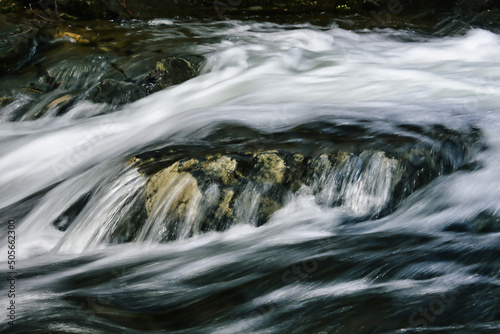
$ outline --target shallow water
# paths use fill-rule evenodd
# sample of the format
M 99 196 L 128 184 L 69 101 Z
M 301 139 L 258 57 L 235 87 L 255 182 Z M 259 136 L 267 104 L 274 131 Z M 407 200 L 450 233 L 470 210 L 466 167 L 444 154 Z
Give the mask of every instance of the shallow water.
M 49 113 L 38 119 L 14 121 L 5 115 L 17 111 L 12 104 L 0 108 L 0 211 L 3 232 L 9 219 L 16 219 L 18 288 L 16 296 L 17 326 L 13 330 L 3 316 L 0 325 L 5 332 L 103 333 L 116 332 L 219 333 L 495 333 L 500 329 L 499 290 L 500 175 L 499 106 L 500 90 L 500 36 L 486 30 L 470 30 L 462 35 L 435 37 L 402 30 L 346 31 L 334 25 L 325 27 L 232 21 L 180 24 L 173 21 L 155 20 L 115 28 L 146 33 L 142 45 L 164 45 L 181 35 L 187 51 L 207 57 L 201 76 L 121 107 L 79 101 L 63 114 Z M 341 193 L 342 201 L 333 206 L 334 187 L 304 189 L 285 198 L 284 205 L 263 226 L 256 226 L 243 203 L 237 223 L 224 231 L 213 231 L 162 243 L 151 236 L 125 241 L 115 237 L 117 230 L 127 229 L 143 198 L 147 177 L 128 164 L 130 158 L 148 152 L 182 146 L 188 155 L 202 147 L 207 152 L 224 145 L 233 149 L 287 147 L 291 150 L 326 152 L 339 143 L 354 150 L 363 147 L 387 152 L 409 139 L 426 144 L 447 159 L 450 168 L 436 168 L 429 182 L 411 191 L 388 213 L 377 215 L 392 195 L 387 182 L 393 167 L 360 169 L 350 188 Z M 74 75 L 78 85 L 96 74 L 94 68 Z M 331 173 L 317 181 L 327 186 L 337 174 Z M 74 204 L 80 208 L 72 215 L 67 213 Z M 78 90 L 69 84 L 58 89 Z M 8 302 L 2 293 L 2 305 Z

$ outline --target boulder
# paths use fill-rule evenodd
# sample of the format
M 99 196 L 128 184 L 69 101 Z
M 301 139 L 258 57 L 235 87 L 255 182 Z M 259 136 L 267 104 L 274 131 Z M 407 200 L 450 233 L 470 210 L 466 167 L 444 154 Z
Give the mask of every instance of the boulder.
M 345 205 L 358 215 L 377 215 L 385 209 L 393 208 L 393 196 L 397 187 L 406 188 L 408 179 L 403 180 L 404 164 L 394 158 L 387 157 L 383 151 L 364 151 L 360 154 L 341 152 L 334 152 L 311 156 L 274 150 L 251 154 L 221 153 L 194 158 L 182 158 L 157 171 L 150 177 L 147 187 L 146 210 L 149 215 L 155 215 L 155 211 L 168 212 L 175 223 L 168 223 L 170 227 L 186 223 L 186 208 L 190 206 L 189 233 L 217 230 L 224 230 L 237 223 L 246 223 L 258 226 L 266 223 L 276 211 L 280 209 L 290 194 L 298 193 L 302 187 L 310 188 L 319 205 L 332 206 Z M 159 162 L 153 159 L 134 158 L 134 164 L 141 169 Z M 411 172 L 410 179 L 415 179 L 415 173 Z M 170 230 L 169 236 L 177 234 Z
M 269 221 L 275 213 L 296 196 L 313 196 L 317 205 L 324 207 L 342 207 L 353 221 L 379 218 L 391 213 L 411 194 L 437 177 L 465 168 L 475 168 L 473 160 L 475 153 L 485 148 L 480 131 L 476 128 L 464 129 L 458 131 L 447 129 L 438 125 L 418 130 L 418 137 L 425 136 L 427 140 L 415 140 L 414 136 L 389 135 L 370 130 L 370 140 L 365 140 L 368 129 L 363 125 L 346 127 L 334 122 L 315 122 L 303 124 L 283 132 L 266 135 L 260 134 L 263 145 L 256 148 L 254 140 L 258 135 L 253 129 L 229 124 L 215 130 L 203 139 L 208 143 L 189 146 L 170 146 L 138 155 L 131 161 L 138 170 L 149 178 L 148 185 L 146 207 L 151 220 L 153 206 L 172 212 L 169 218 L 160 223 L 169 231 L 183 225 L 184 237 L 209 231 L 223 231 L 236 224 L 247 224 L 259 226 Z M 180 179 L 189 191 L 179 190 Z M 286 145 L 292 139 L 301 144 L 296 146 Z M 410 133 L 416 130 L 410 126 L 406 129 Z M 159 182 L 171 178 L 178 181 Z M 150 195 L 162 191 L 162 196 Z M 183 210 L 169 209 L 178 206 Z M 248 139 L 241 138 L 242 134 L 246 134 Z M 169 232 L 171 236 L 180 234 Z

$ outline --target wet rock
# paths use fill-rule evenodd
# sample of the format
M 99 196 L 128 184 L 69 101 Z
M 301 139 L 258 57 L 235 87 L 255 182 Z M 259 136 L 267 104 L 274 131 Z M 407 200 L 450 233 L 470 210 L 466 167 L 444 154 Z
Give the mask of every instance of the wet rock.
M 65 95 L 60 97 L 54 100 L 47 105 L 47 107 L 48 109 L 60 106 L 65 104 L 69 102 L 73 97 L 72 95 L 68 94 Z
M 38 43 L 36 39 L 38 34 L 38 29 L 29 22 L 22 20 L 19 22 L 15 22 L 7 17 L 6 15 L 0 15 L 0 74 L 8 73 L 15 71 L 28 62 L 35 53 L 36 49 Z
M 180 161 L 179 164 L 179 171 L 186 171 L 194 169 L 192 168 L 197 168 L 199 161 L 195 159 L 190 159 L 186 161 Z
M 276 151 L 268 151 L 256 154 L 251 158 L 246 155 L 226 154 L 208 155 L 202 158 L 181 159 L 151 176 L 147 189 L 146 210 L 152 216 L 153 207 L 164 205 L 178 209 L 169 209 L 176 221 L 182 221 L 182 213 L 186 210 L 182 203 L 192 203 L 196 201 L 200 206 L 193 210 L 204 215 L 205 219 L 192 225 L 201 226 L 200 231 L 223 230 L 236 223 L 243 222 L 259 226 L 266 223 L 274 213 L 282 207 L 286 195 L 298 192 L 301 187 L 310 187 L 317 198 L 318 204 L 330 206 L 343 204 L 352 208 L 354 212 L 363 215 L 370 212 L 377 212 L 389 205 L 394 188 L 401 182 L 402 169 L 396 159 L 386 157 L 383 152 L 364 151 L 359 156 L 345 153 L 324 154 L 307 157 L 303 155 Z M 208 205 L 196 198 L 213 198 Z M 137 159 L 133 162 L 138 166 L 147 163 Z M 186 184 L 179 194 L 178 189 L 180 183 Z
M 281 209 L 282 205 L 276 201 L 272 199 L 263 197 L 260 201 L 258 207 L 257 220 L 258 218 L 257 226 L 259 226 L 265 224 L 270 218 L 272 214 L 280 209 Z
M 496 233 L 500 231 L 500 217 L 492 212 L 486 210 L 481 212 L 475 217 L 473 226 L 472 227 L 474 232 L 481 233 Z
M 54 99 L 51 99 L 50 96 L 54 96 L 54 94 L 48 94 L 42 101 L 47 101 L 51 100 L 49 103 L 42 107 L 34 108 L 33 112 L 28 113 L 24 115 L 24 120 L 31 119 L 37 119 L 43 116 L 48 113 L 57 114 L 62 114 L 62 111 L 72 105 L 75 100 L 74 96 L 70 94 L 66 94 L 58 97 Z
M 184 184 L 181 191 L 176 195 L 176 199 L 171 206 L 175 212 L 182 211 L 177 207 L 188 202 L 193 196 L 193 194 L 199 191 L 196 179 L 188 173 L 184 172 L 179 172 L 179 163 L 175 163 L 170 167 L 159 172 L 151 177 L 147 185 L 146 194 L 146 210 L 149 215 L 158 204 L 160 200 L 171 188 L 175 188 L 175 186 Z
M 116 79 L 105 79 L 89 90 L 86 94 L 90 100 L 96 103 L 106 103 L 114 105 L 119 105 L 129 103 L 137 100 L 147 95 L 142 87 L 134 83 L 115 80 Z
M 67 13 L 74 17 L 90 19 L 114 19 L 118 18 L 131 19 L 149 19 L 163 17 L 167 17 L 186 16 L 194 14 L 198 11 L 191 1 L 172 1 L 152 0 L 147 2 L 138 0 L 117 1 L 111 0 L 64 0 L 58 5 L 58 13 Z
M 155 234 L 154 239 L 161 241 L 173 240 L 185 238 L 199 232 L 198 216 L 202 197 L 197 181 L 191 174 L 184 172 L 179 172 L 179 163 L 175 163 L 170 167 L 159 172 L 151 177 L 147 184 L 146 191 L 146 212 L 149 217 L 148 224 L 139 237 L 143 239 L 148 238 L 148 234 Z
M 285 163 L 282 158 L 275 153 L 263 153 L 257 155 L 255 159 L 257 172 L 256 177 L 256 181 L 260 183 L 281 183 L 284 178 L 286 168 Z
M 59 10 L 81 17 L 92 18 L 118 18 L 150 19 L 164 17 L 169 18 L 183 16 L 204 18 L 211 17 L 222 19 L 232 15 L 253 14 L 259 13 L 262 15 L 292 13 L 320 12 L 324 11 L 335 12 L 358 12 L 386 9 L 395 12 L 400 8 L 421 9 L 432 10 L 453 8 L 454 2 L 450 0 L 438 2 L 427 0 L 401 0 L 397 1 L 391 0 L 305 0 L 301 1 L 281 0 L 270 3 L 262 0 L 236 1 L 213 1 L 209 0 L 185 1 L 170 1 L 154 0 L 145 2 L 138 0 L 117 1 L 109 0 L 67 0 L 62 3 Z
M 58 39 L 61 38 L 68 38 L 73 41 L 80 43 L 85 44 L 89 43 L 89 40 L 82 37 L 82 35 L 66 31 L 59 31 L 59 32 L 55 34 L 54 38 Z
M 214 213 L 215 218 L 225 221 L 234 221 L 234 212 L 233 208 L 234 197 L 235 193 L 233 189 L 225 189 L 222 194 L 220 201 L 215 210 Z
M 222 156 L 212 161 L 208 161 L 201 166 L 202 170 L 206 173 L 207 176 L 221 182 L 225 185 L 235 184 L 237 175 L 235 175 L 237 166 L 237 162 L 233 159 L 227 156 Z
M 488 210 L 485 210 L 480 212 L 476 215 L 473 218 L 458 222 L 454 222 L 445 228 L 445 231 L 463 233 L 467 232 L 478 233 L 498 233 L 500 230 L 500 217 L 494 213 Z
M 425 128 L 401 127 L 418 132 L 419 138 L 423 136 L 427 139 L 415 141 L 413 136 L 389 136 L 385 133 L 370 132 L 370 141 L 365 140 L 363 134 L 368 131 L 362 126 L 345 129 L 333 123 L 319 123 L 300 126 L 274 135 L 271 145 L 263 138 L 265 144 L 256 148 L 253 141 L 254 133 L 231 125 L 225 128 L 214 130 L 216 134 L 207 135 L 208 144 L 174 147 L 144 153 L 136 157 L 134 164 L 144 175 L 151 175 L 150 183 L 154 184 L 158 175 L 169 175 L 174 167 L 176 175 L 184 173 L 186 185 L 196 181 L 196 191 L 191 193 L 194 199 L 184 198 L 184 202 L 199 203 L 190 205 L 190 218 L 173 215 L 177 221 L 189 221 L 190 231 L 223 231 L 235 224 L 247 224 L 258 226 L 264 224 L 280 209 L 296 196 L 313 196 L 317 205 L 324 207 L 342 206 L 353 219 L 377 219 L 393 212 L 412 193 L 437 177 L 458 170 L 473 160 L 473 156 L 483 145 L 480 132 L 474 128 L 456 131 L 436 126 Z M 162 184 L 155 189 L 164 189 L 162 203 L 170 203 L 168 197 L 177 198 L 177 185 Z M 290 142 L 290 137 L 301 144 L 296 147 L 280 144 Z M 479 228 L 489 230 L 493 220 L 483 219 L 485 228 Z M 250 133 L 248 146 L 241 137 L 241 133 Z
M 146 78 L 142 82 L 142 86 L 147 93 L 150 94 L 159 91 L 168 87 L 182 83 L 198 75 L 200 70 L 203 58 L 201 57 L 191 56 L 189 57 L 171 57 L 158 62 L 155 69 L 148 74 Z
M 195 201 L 199 202 L 199 207 L 195 211 L 202 213 L 205 219 L 200 217 L 201 221 L 192 224 L 200 227 L 200 231 L 225 230 L 239 219 L 247 217 L 247 222 L 259 225 L 264 224 L 275 211 L 281 208 L 282 191 L 278 190 L 272 183 L 282 182 L 284 177 L 284 160 L 276 153 L 267 152 L 256 155 L 253 160 L 246 156 L 234 156 L 218 154 L 214 156 L 208 155 L 200 159 L 181 159 L 151 176 L 146 191 L 146 212 L 151 216 L 163 206 L 168 206 L 174 220 L 179 221 L 184 220 L 182 212 Z M 139 159 L 134 159 L 132 163 L 138 166 L 145 163 Z M 199 196 L 214 199 L 203 202 L 198 200 Z M 245 165 L 245 171 L 241 169 L 240 163 Z M 180 184 L 185 184 L 179 193 Z M 260 185 L 253 180 L 261 180 Z M 246 215 L 247 208 L 251 211 Z
M 12 97 L 0 97 L 0 107 L 5 106 L 13 102 L 14 100 L 14 98 Z

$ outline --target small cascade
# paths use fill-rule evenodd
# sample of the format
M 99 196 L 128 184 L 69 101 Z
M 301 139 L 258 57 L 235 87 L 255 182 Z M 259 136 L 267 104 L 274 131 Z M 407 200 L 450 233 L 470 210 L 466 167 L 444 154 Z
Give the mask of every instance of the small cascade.
M 94 189 L 88 202 L 75 219 L 71 223 L 66 233 L 54 250 L 61 252 L 79 252 L 90 249 L 100 248 L 110 244 L 117 244 L 131 241 L 140 227 L 140 223 L 145 217 L 143 204 L 144 198 L 144 186 L 147 180 L 133 168 L 128 167 L 119 175 L 107 180 Z
M 391 135 L 360 126 L 345 128 L 324 122 L 304 124 L 280 133 L 258 134 L 260 146 L 256 147 L 252 128 L 229 126 L 215 129 L 199 142 L 205 144 L 172 145 L 136 155 L 125 164 L 109 166 L 97 166 L 79 177 L 62 183 L 47 195 L 48 202 L 64 193 L 70 200 L 66 206 L 51 207 L 41 203 L 33 216 L 43 213 L 52 224 L 51 239 L 55 245 L 52 249 L 58 253 L 77 252 L 130 242 L 153 244 L 185 239 L 211 231 L 223 231 L 240 224 L 258 227 L 270 221 L 275 213 L 306 193 L 320 209 L 339 207 L 354 221 L 381 218 L 393 212 L 411 194 L 437 177 L 464 168 L 474 168 L 474 155 L 482 146 L 476 129 L 456 131 L 442 129 L 439 134 L 432 130 L 418 129 L 419 142 L 414 140 L 412 130 Z M 45 230 L 46 225 L 36 223 L 30 216 L 25 223 L 26 228 L 35 234 Z M 364 140 L 365 133 L 371 133 L 371 140 Z M 230 131 L 237 131 L 241 136 L 232 135 Z M 227 141 L 225 135 L 236 140 Z M 288 144 L 293 136 L 293 145 Z
M 231 126 L 223 127 L 208 135 L 207 140 L 213 145 L 185 147 L 168 147 L 136 156 L 135 164 L 139 171 L 148 175 L 146 208 L 148 218 L 136 241 L 162 242 L 186 238 L 207 231 L 223 231 L 237 224 L 262 225 L 271 219 L 273 214 L 301 194 L 307 193 L 313 195 L 316 205 L 323 207 L 342 207 L 354 220 L 365 219 L 376 219 L 390 214 L 412 193 L 437 177 L 464 168 L 475 168 L 473 162 L 474 154 L 483 148 L 477 128 L 464 129 L 460 132 L 431 125 L 428 129 L 405 126 L 406 132 L 392 135 L 385 133 L 378 134 L 364 125 L 346 127 L 329 123 L 303 124 L 285 132 L 272 134 L 252 133 L 253 129 Z M 260 147 L 255 146 L 254 136 L 259 137 Z M 235 142 L 227 141 L 225 136 L 238 138 Z M 294 141 L 294 150 L 289 144 L 292 137 Z M 214 152 L 212 146 L 223 147 Z M 365 140 L 366 133 L 370 133 L 370 140 Z
M 198 188 L 196 179 L 191 175 L 184 172 L 178 173 L 178 163 L 177 163 L 153 176 L 148 183 L 146 208 L 149 216 L 144 225 L 136 241 L 143 241 L 156 242 L 164 240 L 181 239 L 188 237 L 192 233 L 199 232 L 198 215 L 202 195 Z
M 313 186 L 317 203 L 326 206 L 341 205 L 351 210 L 354 215 L 362 216 L 377 213 L 387 206 L 392 197 L 395 187 L 401 180 L 403 168 L 397 159 L 385 157 L 384 152 L 364 152 L 358 156 L 348 155 L 337 158 L 335 163 L 331 163 L 326 155 L 321 156 L 313 162 L 315 177 Z
M 377 218 L 392 212 L 405 197 L 415 190 L 420 174 L 407 168 L 405 162 L 393 157 L 388 157 L 384 151 L 364 151 L 358 154 L 344 152 L 305 157 L 301 155 L 270 151 L 244 155 L 228 154 L 209 155 L 195 159 L 182 159 L 150 176 L 146 186 L 147 198 L 145 204 L 148 217 L 136 241 L 145 242 L 163 242 L 187 238 L 194 235 L 209 231 L 222 231 L 238 224 L 248 224 L 254 226 L 265 224 L 272 216 L 292 199 L 304 192 L 311 193 L 314 197 L 317 205 L 325 207 L 343 206 L 353 217 L 367 217 Z M 434 171 L 429 171 L 428 175 L 438 174 Z

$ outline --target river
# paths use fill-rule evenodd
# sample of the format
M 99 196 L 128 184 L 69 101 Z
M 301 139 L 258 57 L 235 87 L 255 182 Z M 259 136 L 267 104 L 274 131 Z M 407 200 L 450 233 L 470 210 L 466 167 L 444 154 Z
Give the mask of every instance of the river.
M 345 30 L 334 24 L 320 26 L 231 20 L 219 22 L 178 22 L 174 19 L 113 23 L 119 28 L 143 35 L 147 47 L 171 42 L 206 58 L 200 76 L 120 107 L 80 100 L 62 115 L 48 113 L 38 119 L 11 120 L 16 108 L 11 104 L 0 108 L 0 214 L 4 234 L 9 220 L 16 221 L 16 327 L 8 325 L 9 317 L 1 316 L 0 328 L 3 333 L 406 333 L 496 333 L 500 331 L 500 233 L 500 115 L 496 109 L 500 104 L 500 36 L 487 30 L 469 29 L 443 36 L 406 29 Z M 347 170 L 317 174 L 311 184 L 283 195 L 281 206 L 264 224 L 257 224 L 246 203 L 235 203 L 235 222 L 227 228 L 206 231 L 160 241 L 150 218 L 151 229 L 133 237 L 116 237 L 117 231 L 128 230 L 143 200 L 148 176 L 130 164 L 130 159 L 145 153 L 182 147 L 183 154 L 207 154 L 221 146 L 234 151 L 287 148 L 291 153 L 317 151 L 318 156 L 339 145 L 353 152 L 362 147 Z M 413 145 L 424 145 L 433 160 L 419 184 L 403 185 L 398 196 L 390 183 L 398 167 L 397 153 Z M 7 284 L 3 281 L 0 305 L 8 305 Z M 339 173 L 350 173 L 349 179 L 339 186 Z M 7 254 L 6 239 L 2 238 L 1 254 Z M 365 159 L 361 151 L 380 152 Z M 249 195 L 262 190 L 248 187 Z M 203 198 L 213 188 L 202 190 Z

